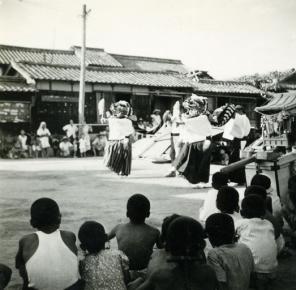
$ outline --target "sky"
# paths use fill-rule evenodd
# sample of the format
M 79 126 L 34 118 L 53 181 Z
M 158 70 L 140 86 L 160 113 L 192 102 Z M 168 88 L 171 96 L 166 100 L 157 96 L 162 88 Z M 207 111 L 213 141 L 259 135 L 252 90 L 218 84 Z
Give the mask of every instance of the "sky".
M 165 58 L 180 59 L 189 69 L 207 70 L 215 79 L 230 79 L 243 75 L 296 68 L 296 0 L 83 0 L 0 0 L 0 44 L 56 49 L 68 49 L 74 45 L 81 45 L 82 33 L 82 5 L 86 3 L 87 9 L 91 9 L 87 21 L 87 46 L 103 48 L 108 52 L 120 54 L 137 55 Z

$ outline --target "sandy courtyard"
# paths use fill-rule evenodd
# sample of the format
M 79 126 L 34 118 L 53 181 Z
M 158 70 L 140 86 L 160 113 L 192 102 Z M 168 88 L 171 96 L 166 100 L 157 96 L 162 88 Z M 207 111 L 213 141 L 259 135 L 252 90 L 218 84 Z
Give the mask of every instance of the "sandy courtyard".
M 102 159 L 92 158 L 82 159 L 15 160 L 0 160 L 0 182 L 1 190 L 0 197 L 1 207 L 0 212 L 1 222 L 0 227 L 1 243 L 0 262 L 7 264 L 14 270 L 14 258 L 17 249 L 18 241 L 22 236 L 33 231 L 29 223 L 29 211 L 31 203 L 38 198 L 46 196 L 55 199 L 59 204 L 62 215 L 62 229 L 70 230 L 77 234 L 80 225 L 87 220 L 95 220 L 101 222 L 105 227 L 107 231 L 120 222 L 125 220 L 125 208 L 128 197 L 134 193 L 143 193 L 151 200 L 151 216 L 147 222 L 160 228 L 163 218 L 173 213 L 185 214 L 197 218 L 199 209 L 208 190 L 193 189 L 182 177 L 172 178 L 162 178 L 169 169 L 169 164 L 157 165 L 147 160 L 135 160 L 133 164 L 133 171 L 130 177 L 119 177 L 105 168 L 102 163 Z M 274 289 L 296 290 L 296 277 L 292 273 L 296 266 L 296 260 L 294 256 L 281 261 L 279 280 Z M 9 289 L 20 289 L 20 279 L 16 270 L 14 272 Z M 219 169 L 213 165 L 211 171 L 215 172 Z M 112 246 L 117 246 L 113 241 Z M 287 283 L 283 282 L 284 276 Z

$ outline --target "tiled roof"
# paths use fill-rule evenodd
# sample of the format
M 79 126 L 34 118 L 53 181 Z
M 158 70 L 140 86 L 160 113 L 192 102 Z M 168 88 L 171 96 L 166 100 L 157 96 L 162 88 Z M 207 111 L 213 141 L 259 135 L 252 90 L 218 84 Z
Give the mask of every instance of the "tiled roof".
M 244 82 L 230 81 L 225 81 L 211 80 L 201 79 L 197 82 L 193 82 L 192 80 L 192 83 L 196 92 L 204 93 L 208 93 L 235 94 L 246 94 L 259 95 L 263 93 L 261 90 L 248 83 Z
M 57 65 L 80 66 L 80 47 L 75 47 L 71 50 L 52 50 L 46 49 L 30 48 L 11 46 L 0 45 L 0 64 L 10 64 L 11 60 L 13 60 L 16 62 L 29 62 L 37 64 L 50 64 Z M 86 53 L 86 64 L 89 65 L 104 66 L 117 67 L 121 67 L 122 65 L 110 55 L 106 53 L 103 49 L 97 49 L 87 48 Z
M 26 84 L 23 79 L 12 77 L 0 77 L 0 91 L 3 92 L 35 92 L 36 90 L 34 87 Z
M 141 86 L 175 87 L 192 88 L 192 83 L 187 79 L 183 78 L 180 74 L 174 73 L 150 72 L 143 72 L 119 69 L 92 69 L 88 68 L 86 71 L 86 76 L 85 81 L 91 83 L 118 84 L 125 84 Z M 80 73 L 79 67 L 62 66 L 52 65 L 40 65 L 24 63 L 18 63 L 16 69 L 19 67 L 21 71 L 25 71 L 32 79 L 39 80 L 51 80 L 74 81 L 79 81 Z
M 262 113 L 268 113 L 273 114 L 271 113 L 276 113 L 282 110 L 286 110 L 288 111 L 296 108 L 296 93 L 285 93 L 281 94 L 278 94 L 274 95 L 272 99 L 270 100 L 268 104 L 264 105 L 265 106 L 257 107 L 255 110 Z
M 115 54 L 111 54 L 113 58 L 114 58 L 119 62 L 126 68 L 134 70 L 154 71 L 169 72 L 176 72 L 184 74 L 188 73 L 188 71 L 185 66 L 184 66 L 180 60 L 164 59 L 160 58 L 156 58 L 136 56 L 123 55 Z

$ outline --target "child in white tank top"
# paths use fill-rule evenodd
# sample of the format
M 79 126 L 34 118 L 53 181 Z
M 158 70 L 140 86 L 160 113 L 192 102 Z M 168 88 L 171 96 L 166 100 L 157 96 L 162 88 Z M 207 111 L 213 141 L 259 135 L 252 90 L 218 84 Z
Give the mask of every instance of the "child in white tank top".
M 19 270 L 20 274 L 24 281 L 24 289 L 53 290 L 76 289 L 81 289 L 79 279 L 78 266 L 77 249 L 75 244 L 76 238 L 72 232 L 62 231 L 58 230 L 61 220 L 61 216 L 58 205 L 54 200 L 47 198 L 40 198 L 33 203 L 31 207 L 31 225 L 38 230 L 36 233 L 30 234 L 23 237 L 19 243 L 19 249 L 16 258 L 16 266 Z

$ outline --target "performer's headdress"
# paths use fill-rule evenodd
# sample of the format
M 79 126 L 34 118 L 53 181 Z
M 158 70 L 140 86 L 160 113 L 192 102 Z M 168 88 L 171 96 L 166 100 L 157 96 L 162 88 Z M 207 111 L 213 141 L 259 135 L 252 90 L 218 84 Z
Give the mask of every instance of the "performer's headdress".
M 114 116 L 120 118 L 129 117 L 132 115 L 133 111 L 131 105 L 126 101 L 125 101 L 122 100 L 112 104 L 110 108 L 111 111 Z
M 196 94 L 192 94 L 191 96 L 184 100 L 186 101 L 183 102 L 183 106 L 185 110 L 188 117 L 193 118 L 191 117 L 196 117 L 207 112 L 207 107 L 208 103 L 207 102 L 207 98 L 195 95 Z
M 213 115 L 217 115 L 217 126 L 222 126 L 226 124 L 233 116 L 235 113 L 236 109 L 235 105 L 231 104 L 227 104 L 219 108 L 214 111 Z

